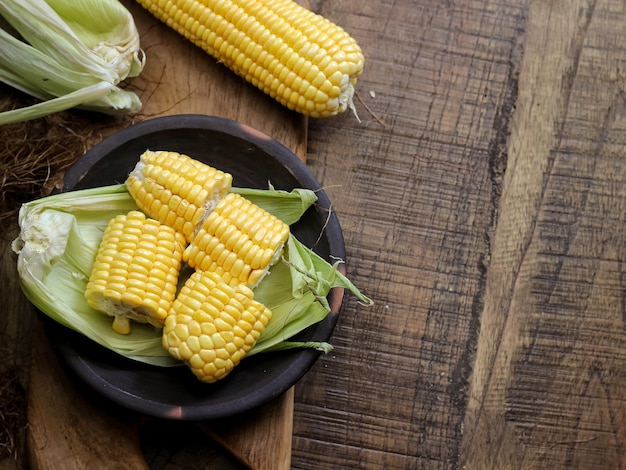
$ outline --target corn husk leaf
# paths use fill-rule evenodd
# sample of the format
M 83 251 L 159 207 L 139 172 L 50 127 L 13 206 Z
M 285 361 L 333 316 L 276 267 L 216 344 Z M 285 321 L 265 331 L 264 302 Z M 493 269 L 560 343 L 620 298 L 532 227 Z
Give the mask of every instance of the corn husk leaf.
M 0 112 L 0 125 L 22 122 L 46 116 L 72 108 L 80 106 L 87 101 L 100 100 L 107 96 L 116 87 L 106 82 L 100 82 L 93 85 L 85 87 L 61 96 L 29 106 L 2 112 Z M 121 104 L 120 107 L 130 106 L 134 107 L 134 104 Z M 0 71 L 1 76 L 3 71 Z
M 111 324 L 109 319 L 89 307 L 83 296 L 96 252 L 108 220 L 118 214 L 134 209 L 136 205 L 123 186 L 107 187 L 59 194 L 36 200 L 22 206 L 19 216 L 20 236 L 13 243 L 13 250 L 18 253 L 17 267 L 25 296 L 40 310 L 54 320 L 86 336 L 100 344 L 129 357 L 150 357 L 161 354 L 155 340 L 158 335 L 154 328 L 138 324 L 129 340 L 110 334 Z
M 272 318 L 248 355 L 264 352 L 306 347 L 313 348 L 328 352 L 332 347 L 325 343 L 288 341 L 291 337 L 325 318 L 331 310 L 326 298 L 332 288 L 337 287 L 345 288 L 353 294 L 365 305 L 371 305 L 372 301 L 361 293 L 348 278 L 339 271 L 341 260 L 332 265 L 300 242 L 291 234 L 283 261 L 272 268 L 270 275 L 265 278 L 255 290 L 255 299 L 272 306 Z
M 0 124 L 25 121 L 75 107 L 107 113 L 134 112 L 140 109 L 141 103 L 137 95 L 118 86 L 125 78 L 139 75 L 143 68 L 145 59 L 140 47 L 140 39 L 132 15 L 118 0 L 5 0 L 0 3 L 0 17 L 5 23 L 0 23 L 0 81 L 44 101 L 32 106 L 0 113 Z
M 248 188 L 232 188 L 232 192 L 236 192 L 252 202 L 273 214 L 288 225 L 291 225 L 299 220 L 306 210 L 318 200 L 314 192 L 306 189 L 296 188 L 289 192 L 282 190 L 277 190 L 270 184 L 268 190 L 263 190 Z
M 88 337 L 97 343 L 131 359 L 159 366 L 179 365 L 161 345 L 161 330 L 147 325 L 134 324 L 130 335 L 121 336 L 112 331 L 110 318 L 90 308 L 84 297 L 86 285 L 99 244 L 108 221 L 114 216 L 137 208 L 123 184 L 63 193 L 32 201 L 22 206 L 19 216 L 20 235 L 13 243 L 13 249 L 18 255 L 17 267 L 24 293 L 33 304 L 52 319 Z M 284 261 L 273 267 L 269 274 L 256 289 L 255 296 L 273 310 L 273 318 L 251 353 L 297 347 L 313 347 L 327 351 L 329 346 L 321 343 L 303 343 L 287 341 L 291 336 L 327 316 L 329 309 L 324 297 L 334 285 L 347 287 L 358 295 L 360 299 L 365 299 L 337 269 L 327 263 L 291 236 Z M 232 188 L 283 220 L 296 221 L 316 199 L 315 194 L 307 190 L 297 190 L 293 192 Z M 277 203 L 279 197 L 284 199 L 283 204 Z

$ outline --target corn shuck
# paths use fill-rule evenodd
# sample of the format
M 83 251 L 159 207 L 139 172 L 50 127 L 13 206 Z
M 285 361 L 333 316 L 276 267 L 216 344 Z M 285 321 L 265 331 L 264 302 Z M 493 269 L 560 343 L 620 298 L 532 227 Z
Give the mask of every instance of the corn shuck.
M 344 29 L 325 18 L 301 6 L 292 0 L 137 0 L 141 5 L 159 19 L 252 84 L 288 108 L 311 117 L 330 117 L 351 109 L 356 113 L 353 103 L 354 87 L 363 69 L 364 57 L 358 44 Z
M 127 78 L 139 75 L 144 67 L 144 56 L 140 46 L 139 35 L 130 12 L 117 0 L 3 0 L 0 4 L 0 15 L 8 26 L 4 27 L 0 21 L 0 81 L 43 101 L 25 108 L 0 112 L 0 125 L 32 119 L 75 107 L 107 113 L 134 112 L 140 109 L 141 103 L 137 95 L 120 87 L 120 83 Z

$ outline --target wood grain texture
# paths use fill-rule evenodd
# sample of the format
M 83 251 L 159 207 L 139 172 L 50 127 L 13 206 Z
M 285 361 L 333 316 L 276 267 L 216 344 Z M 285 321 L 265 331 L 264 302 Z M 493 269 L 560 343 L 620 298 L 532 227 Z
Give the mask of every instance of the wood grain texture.
M 28 447 L 29 467 L 33 469 L 56 469 L 79 470 L 88 468 L 96 462 L 100 469 L 145 470 L 149 469 L 141 451 L 136 416 L 132 413 L 126 413 L 97 398 L 91 390 L 78 386 L 63 370 L 46 338 L 41 321 L 37 321 L 34 333 L 34 346 L 29 394 L 29 440 Z
M 624 464 L 624 258 L 623 69 L 624 6 L 622 2 L 380 2 L 370 8 L 320 1 L 320 11 L 350 25 L 366 52 L 366 72 L 357 90 L 377 119 L 357 104 L 363 125 L 343 118 L 338 126 L 312 121 L 309 133 L 309 164 L 328 188 L 348 238 L 348 271 L 378 303 L 371 312 L 349 301 L 334 338 L 335 354 L 322 360 L 296 391 L 294 468 L 333 468 L 339 464 L 364 468 L 622 468 Z
M 292 406 L 278 406 L 273 402 L 261 406 L 253 411 L 253 417 L 247 416 L 237 416 L 208 423 L 199 423 L 200 428 L 217 442 L 229 449 L 237 449 L 237 453 L 241 458 L 251 469 L 259 470 L 290 469 L 292 444 L 294 387 L 291 387 L 279 401 Z M 254 435 L 248 432 L 241 431 L 251 427 L 250 420 L 254 423 Z
M 481 314 L 491 232 L 496 214 L 499 164 L 516 93 L 516 62 L 520 55 L 525 6 L 516 2 L 451 1 L 447 2 L 405 1 L 373 3 L 319 2 L 322 13 L 348 26 L 364 49 L 367 68 L 356 89 L 365 104 L 356 101 L 362 124 L 345 115 L 332 123 L 310 121 L 308 162 L 333 200 L 346 237 L 349 276 L 377 303 L 369 310 L 348 299 L 332 341 L 336 348 L 332 355 L 322 359 L 296 389 L 293 466 L 297 468 L 366 468 L 371 469 L 456 468 L 463 434 L 463 424 Z
M 482 321 L 461 454 L 463 464 L 472 469 L 494 465 L 500 468 L 623 468 L 626 464 L 624 419 L 626 415 L 626 337 L 624 329 L 624 217 L 626 206 L 624 151 L 625 144 L 624 51 L 626 16 L 623 2 L 600 1 L 534 2 L 530 9 L 524 59 L 520 66 L 519 95 L 509 146 L 507 168 L 487 283 Z
M 0 405 L 3 411 L 0 415 L 3 440 L 7 448 L 0 451 L 6 450 L 8 455 L 1 451 L 0 463 L 0 470 L 12 470 L 16 468 L 23 468 L 26 464 L 26 419 L 32 331 L 35 315 L 29 302 L 21 295 L 16 266 L 16 259 L 11 250 L 11 242 L 19 233 L 17 223 L 0 228 L 0 297 L 3 303 L 3 310 L 0 314 L 0 353 L 3 359 L 0 363 Z M 9 440 L 7 435 L 12 432 L 16 434 Z

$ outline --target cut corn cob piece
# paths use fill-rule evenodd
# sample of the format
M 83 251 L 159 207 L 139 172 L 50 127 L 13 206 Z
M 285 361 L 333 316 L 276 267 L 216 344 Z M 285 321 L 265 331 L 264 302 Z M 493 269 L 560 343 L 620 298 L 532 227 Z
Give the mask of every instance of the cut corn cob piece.
M 140 209 L 149 216 L 173 228 L 184 235 L 187 241 L 191 241 L 196 229 L 221 198 L 230 190 L 232 183 L 232 176 L 180 153 L 167 151 L 148 151 L 142 154 L 135 168 L 129 175 L 126 182 L 126 187 Z
M 240 362 L 254 345 L 270 319 L 272 314 L 270 310 L 262 304 L 254 300 L 252 290 L 244 285 L 228 286 L 216 272 L 195 271 L 186 281 L 172 305 L 165 322 L 162 339 L 163 345 L 174 358 L 185 362 L 200 381 L 207 382 L 214 382 L 223 378 Z
M 96 310 L 114 317 L 112 329 L 121 334 L 130 334 L 130 320 L 150 324 L 161 329 L 170 307 L 175 297 L 185 240 L 181 234 L 138 211 L 132 211 L 115 217 L 108 223 L 101 241 L 85 292 L 85 296 L 89 305 Z
M 236 193 L 230 193 L 221 200 L 207 217 L 191 242 L 186 248 L 183 254 L 183 259 L 189 266 L 198 270 L 215 272 L 223 277 L 224 281 L 231 285 L 242 283 L 252 287 L 256 286 L 265 275 L 270 267 L 278 260 L 289 234 L 289 226 L 268 212 Z
M 166 24 L 224 64 L 237 74 L 290 109 L 312 117 L 330 117 L 354 107 L 352 100 L 357 79 L 363 71 L 364 57 L 358 44 L 344 29 L 290 0 L 137 0 L 141 5 Z

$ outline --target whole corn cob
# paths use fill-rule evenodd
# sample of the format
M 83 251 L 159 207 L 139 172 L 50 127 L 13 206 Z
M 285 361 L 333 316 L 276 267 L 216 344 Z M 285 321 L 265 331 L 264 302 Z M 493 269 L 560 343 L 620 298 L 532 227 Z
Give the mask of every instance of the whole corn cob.
M 117 216 L 110 221 L 106 228 L 100 244 L 85 292 L 85 296 L 89 305 L 96 310 L 114 317 L 112 328 L 118 333 L 127 335 L 130 331 L 130 320 L 162 327 L 168 311 L 175 297 L 185 240 L 182 235 L 137 211 L 132 211 L 127 214 Z
M 206 218 L 183 254 L 183 259 L 189 266 L 198 270 L 215 272 L 221 276 L 227 284 L 233 285 L 242 283 L 252 287 L 256 286 L 265 275 L 270 267 L 278 260 L 289 234 L 289 226 L 277 218 L 240 195 L 229 192 Z
M 224 64 L 240 76 L 290 109 L 311 117 L 330 117 L 354 107 L 352 100 L 357 79 L 363 71 L 364 57 L 356 41 L 344 30 L 325 18 L 310 11 L 291 0 L 137 0 L 156 17 Z
M 142 154 L 135 168 L 129 175 L 126 181 L 126 187 L 140 209 L 149 216 L 173 228 L 184 235 L 187 241 L 191 241 L 197 228 L 218 202 L 230 189 L 232 184 L 232 176 L 178 152 L 148 150 Z
M 166 319 L 162 337 L 163 345 L 173 357 L 186 363 L 199 380 L 205 382 L 214 382 L 223 378 L 243 359 L 248 351 L 252 348 L 271 317 L 271 311 L 253 298 L 253 291 L 244 285 L 228 286 L 217 273 L 196 271 L 188 278 L 172 306 Z

